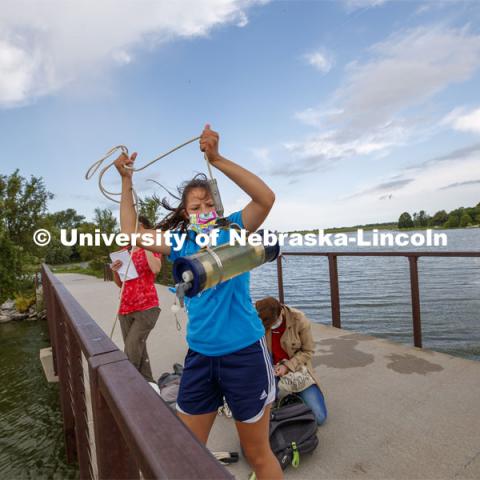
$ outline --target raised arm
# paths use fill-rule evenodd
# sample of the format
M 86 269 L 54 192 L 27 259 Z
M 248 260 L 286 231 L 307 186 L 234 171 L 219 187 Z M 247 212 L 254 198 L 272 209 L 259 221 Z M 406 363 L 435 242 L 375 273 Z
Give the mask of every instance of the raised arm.
M 217 133 L 211 130 L 209 125 L 206 125 L 200 140 L 200 149 L 205 152 L 210 163 L 221 171 L 251 197 L 251 201 L 246 205 L 242 211 L 242 218 L 245 228 L 250 231 L 256 231 L 267 217 L 275 201 L 275 194 L 262 180 L 253 173 L 220 155 L 218 150 L 219 136 Z
M 161 271 L 162 262 L 161 258 L 155 257 L 151 251 L 146 251 L 145 253 L 148 264 L 151 271 L 156 275 Z
M 121 232 L 126 233 L 130 235 L 135 233 L 136 221 L 137 213 L 135 209 L 133 194 L 132 189 L 133 185 L 132 178 L 133 172 L 125 166 L 132 166 L 137 154 L 133 153 L 129 159 L 126 154 L 121 154 L 115 161 L 115 165 L 122 179 L 122 190 L 120 210 L 120 216 Z M 153 235 L 154 239 L 157 234 L 162 238 L 162 245 L 147 245 L 138 238 L 137 245 L 147 250 L 168 255 L 170 254 L 170 247 L 165 244 L 163 233 L 155 230 L 143 229 L 141 233 L 147 233 Z

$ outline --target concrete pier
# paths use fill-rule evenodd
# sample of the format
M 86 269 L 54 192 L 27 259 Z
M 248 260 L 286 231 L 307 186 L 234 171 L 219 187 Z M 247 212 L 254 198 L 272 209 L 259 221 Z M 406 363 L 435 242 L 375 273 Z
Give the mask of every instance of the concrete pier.
M 285 474 L 286 478 L 299 479 L 480 479 L 480 363 L 426 350 L 419 349 L 314 323 L 312 329 L 317 346 L 313 362 L 321 381 L 328 408 L 328 421 L 318 430 L 319 446 L 313 454 L 301 458 L 300 467 L 296 470 L 290 467 Z M 162 312 L 155 328 L 148 340 L 148 349 L 155 379 L 166 371 L 171 371 L 173 362 L 182 363 L 187 349 L 185 339 L 186 317 L 182 311 L 178 316 L 182 330 L 177 330 L 176 322 L 170 308 L 174 298 L 167 288 L 159 286 L 158 290 Z M 58 278 L 106 333 L 110 334 L 118 304 L 119 290 L 114 283 L 79 274 L 57 274 Z M 218 416 L 208 446 L 213 450 L 241 451 L 233 420 Z M 245 479 L 251 470 L 242 458 L 239 463 L 227 468 L 237 477 Z M 122 349 L 123 344 L 118 324 L 112 340 Z

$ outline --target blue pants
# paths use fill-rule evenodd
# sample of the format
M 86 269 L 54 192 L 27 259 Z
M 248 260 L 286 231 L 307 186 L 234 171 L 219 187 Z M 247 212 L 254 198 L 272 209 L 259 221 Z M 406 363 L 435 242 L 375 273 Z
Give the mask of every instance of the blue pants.
M 303 400 L 312 410 L 316 418 L 318 425 L 322 425 L 325 421 L 327 417 L 327 411 L 323 394 L 320 389 L 316 384 L 314 384 L 302 391 L 297 393 Z

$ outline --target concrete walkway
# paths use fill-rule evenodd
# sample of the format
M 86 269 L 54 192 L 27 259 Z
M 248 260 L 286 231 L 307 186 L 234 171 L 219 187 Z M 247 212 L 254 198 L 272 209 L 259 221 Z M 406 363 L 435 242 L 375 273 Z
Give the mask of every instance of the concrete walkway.
M 312 328 L 317 347 L 313 362 L 319 375 L 326 398 L 329 415 L 327 423 L 318 430 L 319 446 L 313 455 L 302 457 L 300 466 L 297 470 L 289 468 L 284 476 L 294 479 L 480 479 L 480 363 L 430 351 L 412 348 L 387 341 L 315 324 Z M 183 329 L 179 332 L 170 309 L 174 296 L 164 287 L 158 287 L 162 311 L 158 322 L 147 343 L 155 379 L 164 371 L 170 371 L 174 362 L 182 363 L 186 352 L 185 333 L 186 318 L 183 312 L 179 317 Z M 58 274 L 66 287 L 102 328 L 109 334 L 117 307 L 119 290 L 114 283 L 76 274 Z M 233 420 L 218 416 L 208 446 L 213 450 L 241 451 Z M 244 460 L 229 468 L 238 478 L 246 479 L 250 469 Z M 119 348 L 123 348 L 119 325 L 113 337 Z

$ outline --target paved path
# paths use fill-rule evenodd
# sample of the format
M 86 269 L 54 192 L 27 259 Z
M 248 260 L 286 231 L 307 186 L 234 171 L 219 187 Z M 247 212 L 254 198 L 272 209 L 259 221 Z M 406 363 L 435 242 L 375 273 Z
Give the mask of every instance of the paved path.
M 313 332 L 317 347 L 313 362 L 321 379 L 329 413 L 327 423 L 319 429 L 319 446 L 313 455 L 302 458 L 299 470 L 287 469 L 286 479 L 480 479 L 480 363 L 430 351 L 412 348 L 395 343 L 321 325 L 313 324 Z M 186 352 L 185 333 L 185 315 L 180 316 L 182 331 L 177 331 L 175 321 L 170 309 L 174 296 L 164 287 L 158 287 L 162 310 L 158 323 L 148 340 L 148 347 L 155 378 L 165 371 L 170 371 L 174 362 L 182 362 Z M 109 335 L 118 302 L 118 288 L 112 283 L 77 274 L 58 274 L 65 286 Z M 241 451 L 233 421 L 220 416 L 216 421 L 208 446 L 213 450 Z M 228 468 L 239 478 L 246 479 L 250 470 L 245 462 Z M 119 348 L 123 348 L 119 326 L 113 338 Z

